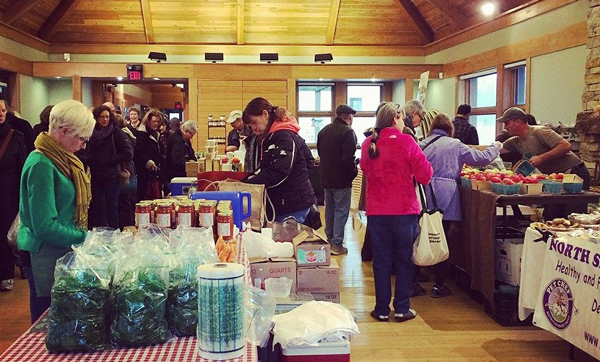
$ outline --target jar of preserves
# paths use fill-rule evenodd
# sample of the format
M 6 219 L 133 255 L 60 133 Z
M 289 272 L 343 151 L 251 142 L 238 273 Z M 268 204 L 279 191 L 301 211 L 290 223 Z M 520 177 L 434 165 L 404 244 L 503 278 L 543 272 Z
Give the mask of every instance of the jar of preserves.
M 157 205 L 156 218 L 156 222 L 159 226 L 168 228 L 172 227 L 173 219 L 173 211 L 174 213 L 173 207 L 171 203 L 161 203 Z
M 233 238 L 234 229 L 233 216 L 233 211 L 221 211 L 217 217 L 217 231 L 218 235 L 223 237 L 223 239 L 228 240 Z
M 139 228 L 140 227 L 151 223 L 151 211 L 152 207 L 151 204 L 145 203 L 138 203 L 136 204 L 135 215 L 135 226 Z
M 216 209 L 215 204 L 208 201 L 204 201 L 199 204 L 198 212 L 199 220 L 199 225 L 202 227 L 213 227 L 214 223 L 214 217 Z
M 193 202 L 189 201 L 183 201 L 179 203 L 178 215 L 177 220 L 178 218 L 178 225 L 183 226 L 196 226 L 196 221 L 195 215 L 194 206 Z

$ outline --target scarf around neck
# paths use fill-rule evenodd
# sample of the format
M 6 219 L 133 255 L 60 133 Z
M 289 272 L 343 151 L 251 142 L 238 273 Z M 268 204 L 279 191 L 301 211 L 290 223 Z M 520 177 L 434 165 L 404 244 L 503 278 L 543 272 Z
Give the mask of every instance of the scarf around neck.
M 90 139 L 90 143 L 94 144 L 98 144 L 105 140 L 107 137 L 111 135 L 114 130 L 114 126 L 113 123 L 109 123 L 106 127 L 102 127 L 97 124 Z
M 85 171 L 83 164 L 73 153 L 67 150 L 46 132 L 42 132 L 37 138 L 34 144 L 36 149 L 50 159 L 63 175 L 73 182 L 76 190 L 76 211 L 74 217 L 76 224 L 80 229 L 87 230 L 88 224 L 88 210 L 91 199 L 91 185 L 89 176 Z

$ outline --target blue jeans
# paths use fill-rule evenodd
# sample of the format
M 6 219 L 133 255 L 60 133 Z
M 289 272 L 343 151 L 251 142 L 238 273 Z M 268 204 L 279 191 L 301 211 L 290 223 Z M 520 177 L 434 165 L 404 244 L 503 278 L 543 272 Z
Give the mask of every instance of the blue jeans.
M 90 206 L 92 218 L 91 219 L 93 227 L 105 227 L 107 226 L 115 229 L 119 228 L 118 199 L 120 191 L 120 181 L 119 177 L 106 177 L 104 178 L 98 177 L 92 179 L 91 185 L 92 193 L 92 201 Z
M 22 270 L 26 277 L 28 281 L 30 293 L 29 302 L 30 300 L 30 308 L 31 322 L 32 324 L 42 315 L 44 311 L 50 307 L 51 301 L 51 297 L 37 297 L 35 283 L 31 267 L 29 266 L 23 266 Z
M 396 313 L 407 313 L 410 306 L 409 295 L 412 284 L 414 267 L 412 260 L 413 243 L 415 239 L 418 215 L 373 215 L 368 217 L 369 232 L 372 240 L 373 266 L 376 298 L 375 313 L 379 315 L 389 315 L 390 311 L 391 291 L 391 279 L 392 269 L 395 269 L 396 277 L 393 306 Z
M 344 238 L 344 230 L 348 217 L 350 208 L 352 188 L 336 189 L 324 189 L 325 195 L 325 232 L 329 242 L 331 245 L 342 246 Z
M 310 207 L 307 209 L 289 213 L 278 215 L 276 217 L 274 221 L 277 222 L 283 222 L 284 219 L 291 216 L 295 218 L 298 223 L 303 223 L 306 219 L 309 213 L 310 209 Z

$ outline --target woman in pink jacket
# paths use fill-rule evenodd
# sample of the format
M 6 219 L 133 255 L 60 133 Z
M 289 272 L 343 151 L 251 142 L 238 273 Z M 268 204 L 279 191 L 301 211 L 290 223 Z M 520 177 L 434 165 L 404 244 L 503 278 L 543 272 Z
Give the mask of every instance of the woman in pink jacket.
M 360 165 L 367 182 L 366 211 L 368 218 L 369 231 L 372 239 L 373 263 L 376 297 L 376 304 L 371 316 L 380 321 L 387 321 L 390 313 L 391 289 L 391 275 L 393 266 L 396 272 L 396 280 L 393 306 L 396 321 L 402 322 L 415 318 L 416 312 L 410 308 L 409 294 L 412 284 L 414 267 L 411 257 L 420 210 L 414 190 L 413 179 L 422 184 L 428 184 L 433 174 L 432 167 L 417 144 L 410 136 L 401 133 L 404 126 L 402 109 L 396 104 L 389 102 L 382 106 L 377 114 L 373 135 L 367 138 L 363 143 Z

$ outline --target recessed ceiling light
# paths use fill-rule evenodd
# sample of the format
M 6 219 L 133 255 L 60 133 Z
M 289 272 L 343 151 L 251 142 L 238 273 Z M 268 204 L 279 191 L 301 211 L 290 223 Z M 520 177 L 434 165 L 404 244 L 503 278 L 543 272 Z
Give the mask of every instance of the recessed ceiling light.
M 119 81 L 121 81 L 125 78 L 119 76 L 120 77 L 115 78 Z
M 154 77 L 153 80 L 158 81 L 161 79 L 157 77 Z
M 323 81 L 323 78 L 319 78 L 319 81 Z
M 371 82 L 376 82 L 376 79 L 375 78 L 371 78 Z
M 62 79 L 62 76 L 56 76 L 55 79 Z
M 482 13 L 487 16 L 491 16 L 495 11 L 495 4 L 490 2 L 489 2 L 482 4 L 481 9 Z

